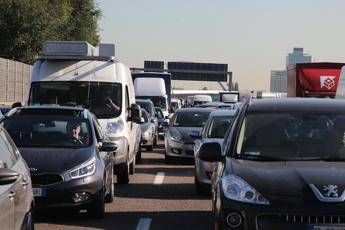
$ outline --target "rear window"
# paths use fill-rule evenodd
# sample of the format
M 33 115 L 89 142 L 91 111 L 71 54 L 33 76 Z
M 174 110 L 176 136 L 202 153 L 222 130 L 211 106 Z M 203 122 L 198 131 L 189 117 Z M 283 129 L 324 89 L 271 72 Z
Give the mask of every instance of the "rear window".
M 173 126 L 176 127 L 203 127 L 205 124 L 209 116 L 210 112 L 202 111 L 194 112 L 196 111 L 182 111 L 184 112 L 180 112 L 176 113 L 175 118 L 173 122 Z
M 233 120 L 233 117 L 229 116 L 215 116 L 212 120 L 209 127 L 207 134 L 207 137 L 210 138 L 224 138 L 226 132 L 230 126 Z

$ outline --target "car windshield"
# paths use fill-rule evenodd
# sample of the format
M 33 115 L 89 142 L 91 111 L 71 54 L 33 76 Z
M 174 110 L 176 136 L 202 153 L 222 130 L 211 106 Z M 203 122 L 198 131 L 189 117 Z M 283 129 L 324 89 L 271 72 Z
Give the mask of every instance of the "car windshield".
M 139 101 L 135 102 L 139 105 L 140 105 L 140 107 L 144 109 L 150 114 L 151 114 L 152 110 L 152 104 L 148 102 Z
M 202 111 L 196 111 L 198 112 L 192 111 L 184 111 L 182 112 L 177 112 L 174 120 L 173 125 L 175 127 L 203 127 L 207 120 L 209 116 L 210 112 Z
M 316 114 L 310 113 L 299 113 L 253 113 L 246 116 L 242 124 L 236 150 L 238 157 L 254 160 L 282 160 L 286 161 L 291 160 L 333 160 L 331 159 L 345 160 L 345 143 L 344 139 L 345 133 L 345 114 L 340 114 L 320 113 Z
M 13 116 L 5 118 L 2 122 L 3 126 L 8 132 L 17 146 L 18 147 L 52 148 L 50 147 L 59 148 L 83 148 L 91 145 L 92 141 L 92 135 L 90 130 L 89 121 L 86 119 L 77 118 L 69 116 L 38 115 L 24 115 L 22 116 Z
M 163 119 L 164 117 L 164 116 L 161 109 L 160 108 L 156 108 L 155 110 L 157 118 L 159 119 Z
M 155 96 L 149 96 L 151 97 L 145 96 L 136 96 L 137 99 L 148 99 L 152 101 L 155 107 L 160 107 L 158 108 L 166 109 L 166 99 L 165 97 Z
M 210 138 L 224 138 L 225 134 L 227 130 L 230 126 L 232 122 L 233 118 L 234 117 L 228 116 L 214 116 L 209 126 L 207 133 L 207 137 Z
M 64 81 L 51 81 L 49 82 L 38 82 L 32 83 L 30 98 L 29 100 L 29 104 L 49 104 L 70 105 L 74 106 L 79 105 L 89 109 L 100 119 L 111 118 L 119 116 L 121 113 L 121 109 L 122 93 L 121 84 L 117 83 L 90 82 L 70 81 L 62 82 Z

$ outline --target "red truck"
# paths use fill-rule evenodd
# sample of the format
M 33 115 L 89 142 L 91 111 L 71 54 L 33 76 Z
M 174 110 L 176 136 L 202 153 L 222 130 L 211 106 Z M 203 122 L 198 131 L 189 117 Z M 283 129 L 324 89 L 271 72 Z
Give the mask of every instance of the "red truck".
M 301 63 L 288 66 L 287 71 L 287 97 L 327 97 L 334 98 L 336 93 L 338 83 L 341 70 L 345 63 L 316 62 L 314 63 Z

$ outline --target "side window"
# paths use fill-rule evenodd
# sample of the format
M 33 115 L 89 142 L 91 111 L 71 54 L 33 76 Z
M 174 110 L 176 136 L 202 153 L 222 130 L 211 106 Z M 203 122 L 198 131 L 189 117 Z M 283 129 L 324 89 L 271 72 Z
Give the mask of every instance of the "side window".
M 4 131 L 0 131 L 0 168 L 12 168 L 15 163 L 17 159 L 15 151 L 15 148 L 11 145 L 10 141 Z

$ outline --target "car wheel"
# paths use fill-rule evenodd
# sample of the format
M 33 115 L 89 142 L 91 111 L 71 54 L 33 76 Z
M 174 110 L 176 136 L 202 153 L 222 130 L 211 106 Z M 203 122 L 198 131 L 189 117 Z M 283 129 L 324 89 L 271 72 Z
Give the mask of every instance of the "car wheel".
M 135 173 L 136 159 L 136 158 L 135 156 L 132 162 L 129 167 L 129 171 L 130 175 L 134 175 Z
M 169 164 L 170 163 L 172 163 L 173 159 L 174 158 L 165 154 L 165 162 Z
M 153 146 L 157 146 L 157 141 L 158 137 L 157 139 L 158 134 L 156 133 L 154 137 L 153 144 Z
M 140 162 L 142 158 L 142 154 L 140 146 L 136 155 L 136 162 Z
M 129 165 L 126 163 L 122 163 L 124 164 L 120 164 L 119 167 L 117 178 L 117 182 L 120 184 L 128 184 L 129 182 Z
M 27 215 L 25 226 L 23 229 L 28 230 L 34 230 L 34 221 L 33 212 L 31 209 Z
M 106 195 L 105 200 L 106 203 L 112 203 L 114 200 L 114 188 L 115 184 L 114 186 L 113 173 L 113 166 L 112 168 L 111 175 L 110 173 L 111 179 L 110 190 L 108 194 Z
M 214 220 L 214 229 L 217 230 L 224 230 L 225 228 L 223 222 L 224 221 L 222 221 L 217 217 L 215 217 Z
M 146 150 L 149 151 L 153 151 L 153 140 L 151 145 L 146 147 Z
M 194 176 L 194 179 L 195 191 L 197 195 L 209 195 L 210 193 L 209 189 L 208 188 L 205 184 L 200 183 L 196 176 Z
M 106 189 L 102 188 L 97 197 L 87 210 L 88 213 L 91 217 L 101 219 L 99 218 L 103 218 L 105 214 L 105 190 Z

